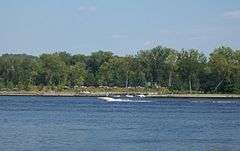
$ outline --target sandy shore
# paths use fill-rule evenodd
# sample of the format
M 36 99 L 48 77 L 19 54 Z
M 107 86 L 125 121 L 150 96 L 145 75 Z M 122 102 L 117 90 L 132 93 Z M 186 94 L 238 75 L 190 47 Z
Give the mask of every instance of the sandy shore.
M 50 96 L 57 97 L 99 97 L 114 96 L 118 95 L 119 96 L 123 96 L 123 97 L 127 95 L 126 93 L 83 93 L 65 92 L 46 92 L 42 93 L 32 92 L 11 92 L 7 92 L 3 91 L 5 92 L 0 92 L 0 96 L 41 96 L 46 97 Z M 160 95 L 156 94 L 146 94 L 145 97 L 154 98 L 225 98 L 240 99 L 240 94 L 164 94 Z M 138 94 L 132 94 L 130 95 L 137 96 L 138 96 Z

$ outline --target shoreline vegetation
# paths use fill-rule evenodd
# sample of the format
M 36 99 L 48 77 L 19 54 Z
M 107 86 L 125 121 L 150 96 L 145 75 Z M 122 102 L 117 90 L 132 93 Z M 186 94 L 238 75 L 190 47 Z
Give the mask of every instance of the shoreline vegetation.
M 82 87 L 84 88 L 72 90 L 54 91 L 46 89 L 43 91 L 26 91 L 22 90 L 8 91 L 0 91 L 0 96 L 27 96 L 58 97 L 135 97 L 156 98 L 211 98 L 213 99 L 218 98 L 225 99 L 223 98 L 234 99 L 240 99 L 240 94 L 211 94 L 201 93 L 196 91 L 191 93 L 181 91 L 177 92 L 177 90 L 175 93 L 171 92 L 166 89 L 162 88 L 146 88 L 142 87 L 134 88 L 129 88 L 109 87 Z
M 118 56 L 109 51 L 97 51 L 89 55 L 77 54 L 73 55 L 66 52 L 57 52 L 49 54 L 42 54 L 39 56 L 33 56 L 25 54 L 4 54 L 0 56 L 0 95 L 18 95 L 63 96 L 97 96 L 120 95 L 145 95 L 151 97 L 159 96 L 160 97 L 216 97 L 238 97 L 240 94 L 240 50 L 235 50 L 229 47 L 219 47 L 215 49 L 207 56 L 197 49 L 177 50 L 166 47 L 159 46 L 154 48 L 146 50 L 141 50 L 135 55 Z
M 129 94 L 125 93 L 83 93 L 79 93 L 61 92 L 45 92 L 41 93 L 33 92 L 26 92 L 20 91 L 22 92 L 0 92 L 0 97 L 3 96 L 23 96 L 50 97 L 127 97 Z M 240 99 L 240 95 L 238 94 L 148 94 L 144 95 L 134 94 L 130 94 L 130 95 L 134 97 L 140 97 L 144 96 L 146 98 L 201 98 L 220 99 Z

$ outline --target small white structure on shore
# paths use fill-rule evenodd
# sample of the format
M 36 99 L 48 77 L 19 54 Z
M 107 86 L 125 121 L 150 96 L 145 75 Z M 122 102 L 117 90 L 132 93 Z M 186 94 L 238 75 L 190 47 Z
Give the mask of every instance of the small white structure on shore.
M 126 97 L 131 98 L 135 97 L 132 95 L 126 95 Z

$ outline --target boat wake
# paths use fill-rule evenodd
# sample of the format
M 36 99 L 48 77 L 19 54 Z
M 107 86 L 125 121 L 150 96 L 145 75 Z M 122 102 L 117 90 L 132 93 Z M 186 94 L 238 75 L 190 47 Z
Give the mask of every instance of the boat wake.
M 145 100 L 141 100 L 137 99 L 139 100 L 124 98 L 118 98 L 104 97 L 100 97 L 97 99 L 105 100 L 103 101 L 110 102 L 137 102 L 141 103 L 146 102 L 150 102 L 152 101 Z

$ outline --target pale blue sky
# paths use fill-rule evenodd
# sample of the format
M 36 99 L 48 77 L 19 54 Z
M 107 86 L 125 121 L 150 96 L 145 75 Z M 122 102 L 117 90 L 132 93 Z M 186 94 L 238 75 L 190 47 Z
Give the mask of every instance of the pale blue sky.
M 0 53 L 24 53 L 36 55 L 46 52 L 60 51 L 65 50 L 73 54 L 79 53 L 88 54 L 93 51 L 100 50 L 110 50 L 117 54 L 131 54 L 135 53 L 140 49 L 152 48 L 157 45 L 161 45 L 179 49 L 184 48 L 197 48 L 202 50 L 203 52 L 208 53 L 214 48 L 220 45 L 227 45 L 236 48 L 240 48 L 240 0 L 0 0 Z

